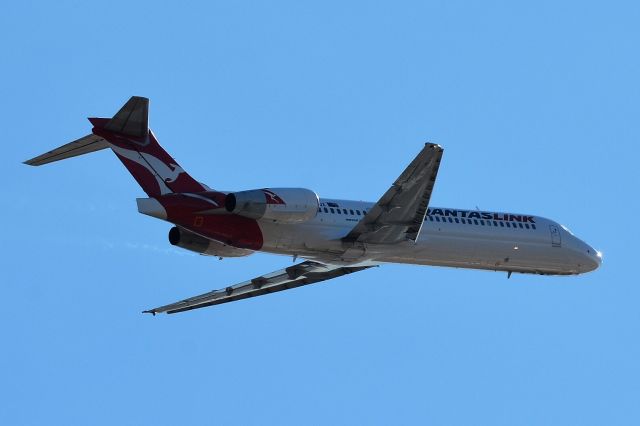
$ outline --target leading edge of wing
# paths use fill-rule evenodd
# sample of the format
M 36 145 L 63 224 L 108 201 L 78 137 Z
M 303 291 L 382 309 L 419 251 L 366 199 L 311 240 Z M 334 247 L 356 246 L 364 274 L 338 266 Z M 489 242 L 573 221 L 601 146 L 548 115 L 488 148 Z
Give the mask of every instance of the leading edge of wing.
M 306 261 L 296 265 L 251 279 L 241 283 L 221 289 L 215 290 L 170 304 L 144 311 L 142 312 L 154 314 L 163 313 L 172 314 L 235 301 L 290 289 L 327 280 L 373 267 L 369 266 L 348 267 L 333 265 L 327 265 L 312 261 Z

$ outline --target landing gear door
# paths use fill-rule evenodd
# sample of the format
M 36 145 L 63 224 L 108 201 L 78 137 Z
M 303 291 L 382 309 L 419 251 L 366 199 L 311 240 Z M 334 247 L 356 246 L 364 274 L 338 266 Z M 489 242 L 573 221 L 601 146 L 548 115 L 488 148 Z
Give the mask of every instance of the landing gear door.
M 561 247 L 561 234 L 559 228 L 555 225 L 550 225 L 551 241 L 552 247 Z

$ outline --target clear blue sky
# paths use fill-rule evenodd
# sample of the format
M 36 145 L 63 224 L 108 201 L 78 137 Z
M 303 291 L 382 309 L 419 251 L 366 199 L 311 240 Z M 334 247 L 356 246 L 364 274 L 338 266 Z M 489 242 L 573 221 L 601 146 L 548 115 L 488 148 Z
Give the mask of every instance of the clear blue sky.
M 0 254 L 1 271 L 0 423 L 5 425 L 72 424 L 254 424 L 606 425 L 640 424 L 640 287 L 638 273 L 639 44 L 640 9 L 637 2 L 320 2 L 190 2 L 171 8 L 155 2 L 57 2 L 4 2 L 0 16 L 0 138 L 5 153 Z M 173 316 L 146 317 L 139 311 L 291 265 L 290 258 L 264 255 L 219 261 L 175 249 L 166 241 L 169 224 L 136 213 L 135 198 L 144 194 L 110 151 L 38 168 L 23 166 L 21 161 L 88 133 L 87 116 L 111 116 L 133 94 L 151 98 L 151 125 L 162 143 L 192 175 L 218 189 L 248 189 L 267 186 L 304 186 L 328 197 L 376 201 L 428 139 L 444 146 L 445 153 L 432 201 L 433 205 L 524 212 L 555 218 L 606 255 L 602 269 L 579 277 L 541 277 L 449 269 L 392 265 L 284 293 Z

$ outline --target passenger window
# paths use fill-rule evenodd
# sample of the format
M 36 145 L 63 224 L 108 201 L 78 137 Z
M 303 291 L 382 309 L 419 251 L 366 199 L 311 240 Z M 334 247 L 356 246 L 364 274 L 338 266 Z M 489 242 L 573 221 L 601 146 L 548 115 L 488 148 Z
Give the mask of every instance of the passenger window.
M 356 214 L 359 215 L 361 215 L 360 210 L 356 210 Z
M 478 225 L 478 220 L 476 219 L 474 219 L 474 224 L 477 225 Z
M 504 227 L 504 222 L 499 222 L 500 226 L 500 227 Z
M 529 229 L 530 228 L 529 224 L 525 224 L 526 229 Z
M 427 216 L 427 217 L 429 221 L 433 221 L 433 217 L 431 216 Z
M 348 214 L 347 211 L 347 209 L 343 209 L 343 212 L 345 215 Z
M 449 223 L 453 223 L 453 221 L 451 217 L 448 218 Z
M 351 215 L 354 215 L 355 214 L 353 210 L 350 209 L 349 211 Z
M 341 212 L 339 208 L 336 208 L 336 212 L 337 214 L 341 214 Z
M 459 223 L 459 219 L 457 218 L 454 219 L 456 223 Z
M 440 219 L 437 215 L 435 218 L 437 222 L 440 222 Z
M 493 226 L 496 226 L 497 228 L 498 224 L 497 221 L 494 220 L 493 222 Z
M 536 229 L 536 226 L 537 225 L 533 224 L 530 226 L 534 229 Z
M 324 213 L 328 213 L 328 210 L 325 206 L 324 209 Z
M 506 227 L 510 228 L 510 223 L 508 222 L 506 222 Z
M 330 208 L 331 213 L 334 214 L 334 209 L 332 208 Z
M 463 217 L 461 220 L 462 224 L 466 224 L 466 221 Z
M 523 228 L 523 224 L 522 223 L 518 223 L 520 229 L 521 228 L 522 229 Z
M 480 220 L 481 225 L 484 226 L 485 226 L 485 224 L 484 220 Z

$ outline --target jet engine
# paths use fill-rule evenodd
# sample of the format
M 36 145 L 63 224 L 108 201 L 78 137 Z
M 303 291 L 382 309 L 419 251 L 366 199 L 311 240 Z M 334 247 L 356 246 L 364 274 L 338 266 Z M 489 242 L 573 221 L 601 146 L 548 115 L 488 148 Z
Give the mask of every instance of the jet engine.
M 221 257 L 237 257 L 248 256 L 254 252 L 251 250 L 233 247 L 220 242 L 203 237 L 179 227 L 173 227 L 169 232 L 169 241 L 172 245 L 186 249 L 200 254 Z
M 256 219 L 271 220 L 278 223 L 299 223 L 307 221 L 316 216 L 319 206 L 318 194 L 310 190 L 302 188 L 270 188 L 237 192 L 227 194 L 225 201 L 225 207 L 228 212 L 249 218 Z

